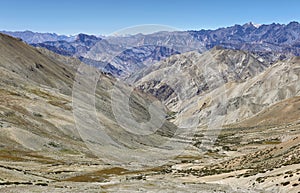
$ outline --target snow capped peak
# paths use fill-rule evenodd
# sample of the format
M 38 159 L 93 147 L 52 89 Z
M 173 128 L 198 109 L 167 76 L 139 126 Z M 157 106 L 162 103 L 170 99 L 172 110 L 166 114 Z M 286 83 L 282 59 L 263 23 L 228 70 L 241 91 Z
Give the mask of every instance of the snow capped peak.
M 253 27 L 258 28 L 262 25 L 260 24 L 256 24 L 252 22 L 249 22 L 245 24 L 242 26 L 247 27 Z
M 263 24 L 253 24 L 254 27 L 258 28 Z

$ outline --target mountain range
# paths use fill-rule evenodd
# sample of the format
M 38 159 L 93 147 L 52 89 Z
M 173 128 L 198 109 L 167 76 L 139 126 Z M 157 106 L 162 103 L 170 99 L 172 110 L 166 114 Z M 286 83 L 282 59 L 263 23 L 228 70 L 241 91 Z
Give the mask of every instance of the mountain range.
M 230 27 L 213 30 L 186 31 L 168 32 L 160 32 L 145 35 L 141 34 L 122 37 L 106 36 L 99 37 L 92 35 L 80 34 L 76 36 L 60 36 L 55 34 L 26 32 L 3 32 L 19 38 L 37 47 L 43 47 L 62 55 L 76 57 L 94 66 L 98 62 L 113 66 L 110 72 L 110 68 L 104 69 L 102 64 L 99 68 L 117 76 L 127 77 L 134 72 L 157 62 L 172 55 L 189 51 L 197 51 L 201 53 L 214 47 L 219 46 L 230 49 L 241 50 L 247 51 L 260 56 L 270 63 L 280 60 L 300 55 L 300 24 L 297 22 L 291 22 L 287 25 L 283 24 L 255 25 L 251 22 L 243 25 L 235 25 Z
M 2 33 L 16 37 L 21 39 L 26 42 L 30 44 L 46 42 L 47 41 L 72 41 L 76 38 L 74 36 L 60 35 L 59 35 L 55 33 L 43 33 L 28 31 L 28 30 L 26 31 L 0 31 Z
M 118 37 L 104 37 L 82 34 L 72 37 L 53 34 L 15 33 L 16 38 L 0 33 L 0 175 L 0 192 L 116 192 L 120 191 L 133 192 L 139 190 L 149 192 L 188 192 L 264 192 L 281 192 L 298 193 L 300 185 L 300 67 L 299 48 L 300 23 L 292 22 L 286 25 L 274 24 L 257 26 L 251 23 L 213 30 L 162 32 L 145 35 L 141 34 Z

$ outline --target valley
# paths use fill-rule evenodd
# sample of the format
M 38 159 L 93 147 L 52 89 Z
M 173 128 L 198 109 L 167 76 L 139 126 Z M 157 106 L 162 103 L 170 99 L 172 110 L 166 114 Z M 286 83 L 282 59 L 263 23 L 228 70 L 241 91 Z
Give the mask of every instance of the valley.
M 175 192 L 254 192 L 279 192 L 300 193 L 300 61 L 295 33 L 299 34 L 297 22 L 286 25 L 264 26 L 258 28 L 252 25 L 237 26 L 216 30 L 207 35 L 204 31 L 174 32 L 164 32 L 148 35 L 138 35 L 130 37 L 115 37 L 110 40 L 103 38 L 81 34 L 76 37 L 57 36 L 46 34 L 49 40 L 40 42 L 34 39 L 27 39 L 34 45 L 29 45 L 22 40 L 0 33 L 0 192 Z M 257 33 L 271 27 L 289 31 L 284 34 L 289 38 L 284 42 L 276 42 L 270 39 L 274 35 L 264 36 L 264 45 L 274 42 L 271 53 L 259 46 L 258 40 L 252 41 Z M 243 31 L 231 37 L 241 36 L 246 41 L 238 44 L 223 42 L 218 35 L 222 29 L 230 32 L 237 28 Z M 180 44 L 179 40 L 189 40 L 191 34 L 199 40 L 210 37 L 205 46 L 195 48 L 198 44 L 184 48 L 184 41 Z M 175 46 L 170 47 L 156 43 L 166 41 Z M 133 44 L 146 44 L 147 46 L 128 48 Z M 85 53 L 96 58 L 84 58 Z M 297 30 L 290 32 L 291 26 Z

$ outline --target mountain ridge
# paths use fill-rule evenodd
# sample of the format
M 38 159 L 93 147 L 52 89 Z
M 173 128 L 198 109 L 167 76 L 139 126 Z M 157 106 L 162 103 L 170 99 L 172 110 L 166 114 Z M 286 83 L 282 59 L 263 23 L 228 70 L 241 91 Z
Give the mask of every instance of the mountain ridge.
M 125 77 L 142 68 L 153 64 L 165 58 L 175 54 L 191 51 L 197 51 L 201 53 L 216 46 L 221 46 L 225 48 L 252 52 L 261 56 L 266 61 L 273 63 L 279 60 L 300 55 L 300 24 L 294 21 L 287 24 L 278 24 L 274 23 L 267 25 L 265 24 L 255 27 L 253 23 L 249 23 L 216 29 L 217 30 L 197 30 L 166 32 L 158 32 L 146 35 L 140 34 L 130 36 L 122 37 L 115 36 L 99 37 L 92 35 L 80 34 L 76 36 L 71 40 L 46 41 L 32 44 L 37 47 L 44 47 L 59 54 L 81 58 L 85 58 L 93 64 L 99 62 L 109 63 L 121 72 L 121 74 L 115 74 L 117 77 L 121 75 Z M 120 56 L 127 50 L 131 50 L 131 56 L 124 57 Z M 132 67 L 131 62 L 138 63 Z M 114 74 L 113 70 L 111 73 Z

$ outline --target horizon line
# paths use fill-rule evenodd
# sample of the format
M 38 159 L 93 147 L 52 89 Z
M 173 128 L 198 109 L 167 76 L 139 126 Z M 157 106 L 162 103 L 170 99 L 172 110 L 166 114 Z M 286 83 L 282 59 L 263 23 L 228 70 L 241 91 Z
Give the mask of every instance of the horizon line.
M 61 36 L 65 36 L 69 37 L 76 36 L 80 34 L 91 35 L 99 37 L 104 36 L 104 37 L 119 36 L 127 36 L 140 34 L 144 35 L 151 34 L 153 33 L 142 33 L 140 32 L 132 34 L 126 34 L 114 35 L 116 32 L 121 31 L 127 29 L 144 26 L 152 26 L 150 25 L 157 26 L 163 26 L 167 27 L 171 29 L 177 29 L 175 30 L 164 30 L 152 32 L 154 33 L 166 31 L 172 32 L 177 31 L 192 31 L 211 30 L 215 30 L 232 27 L 237 26 L 235 25 L 242 26 L 247 24 L 251 24 L 255 27 L 258 28 L 263 25 L 270 25 L 274 24 L 279 25 L 287 25 L 294 22 L 300 24 L 299 21 L 293 20 L 287 23 L 274 22 L 266 23 L 257 23 L 250 21 L 245 23 L 233 24 L 226 26 L 221 26 L 213 28 L 209 28 L 193 29 L 182 29 L 171 26 L 170 26 L 163 24 L 147 24 L 133 25 L 128 27 L 122 28 L 111 33 L 105 34 L 100 34 L 86 32 L 82 31 L 80 32 L 76 32 L 72 34 L 66 34 L 57 32 L 45 31 L 40 31 L 28 29 L 21 30 L 17 30 L 1 29 L 0 32 L 9 32 L 13 33 L 24 32 L 29 32 L 43 34 L 51 34 Z

